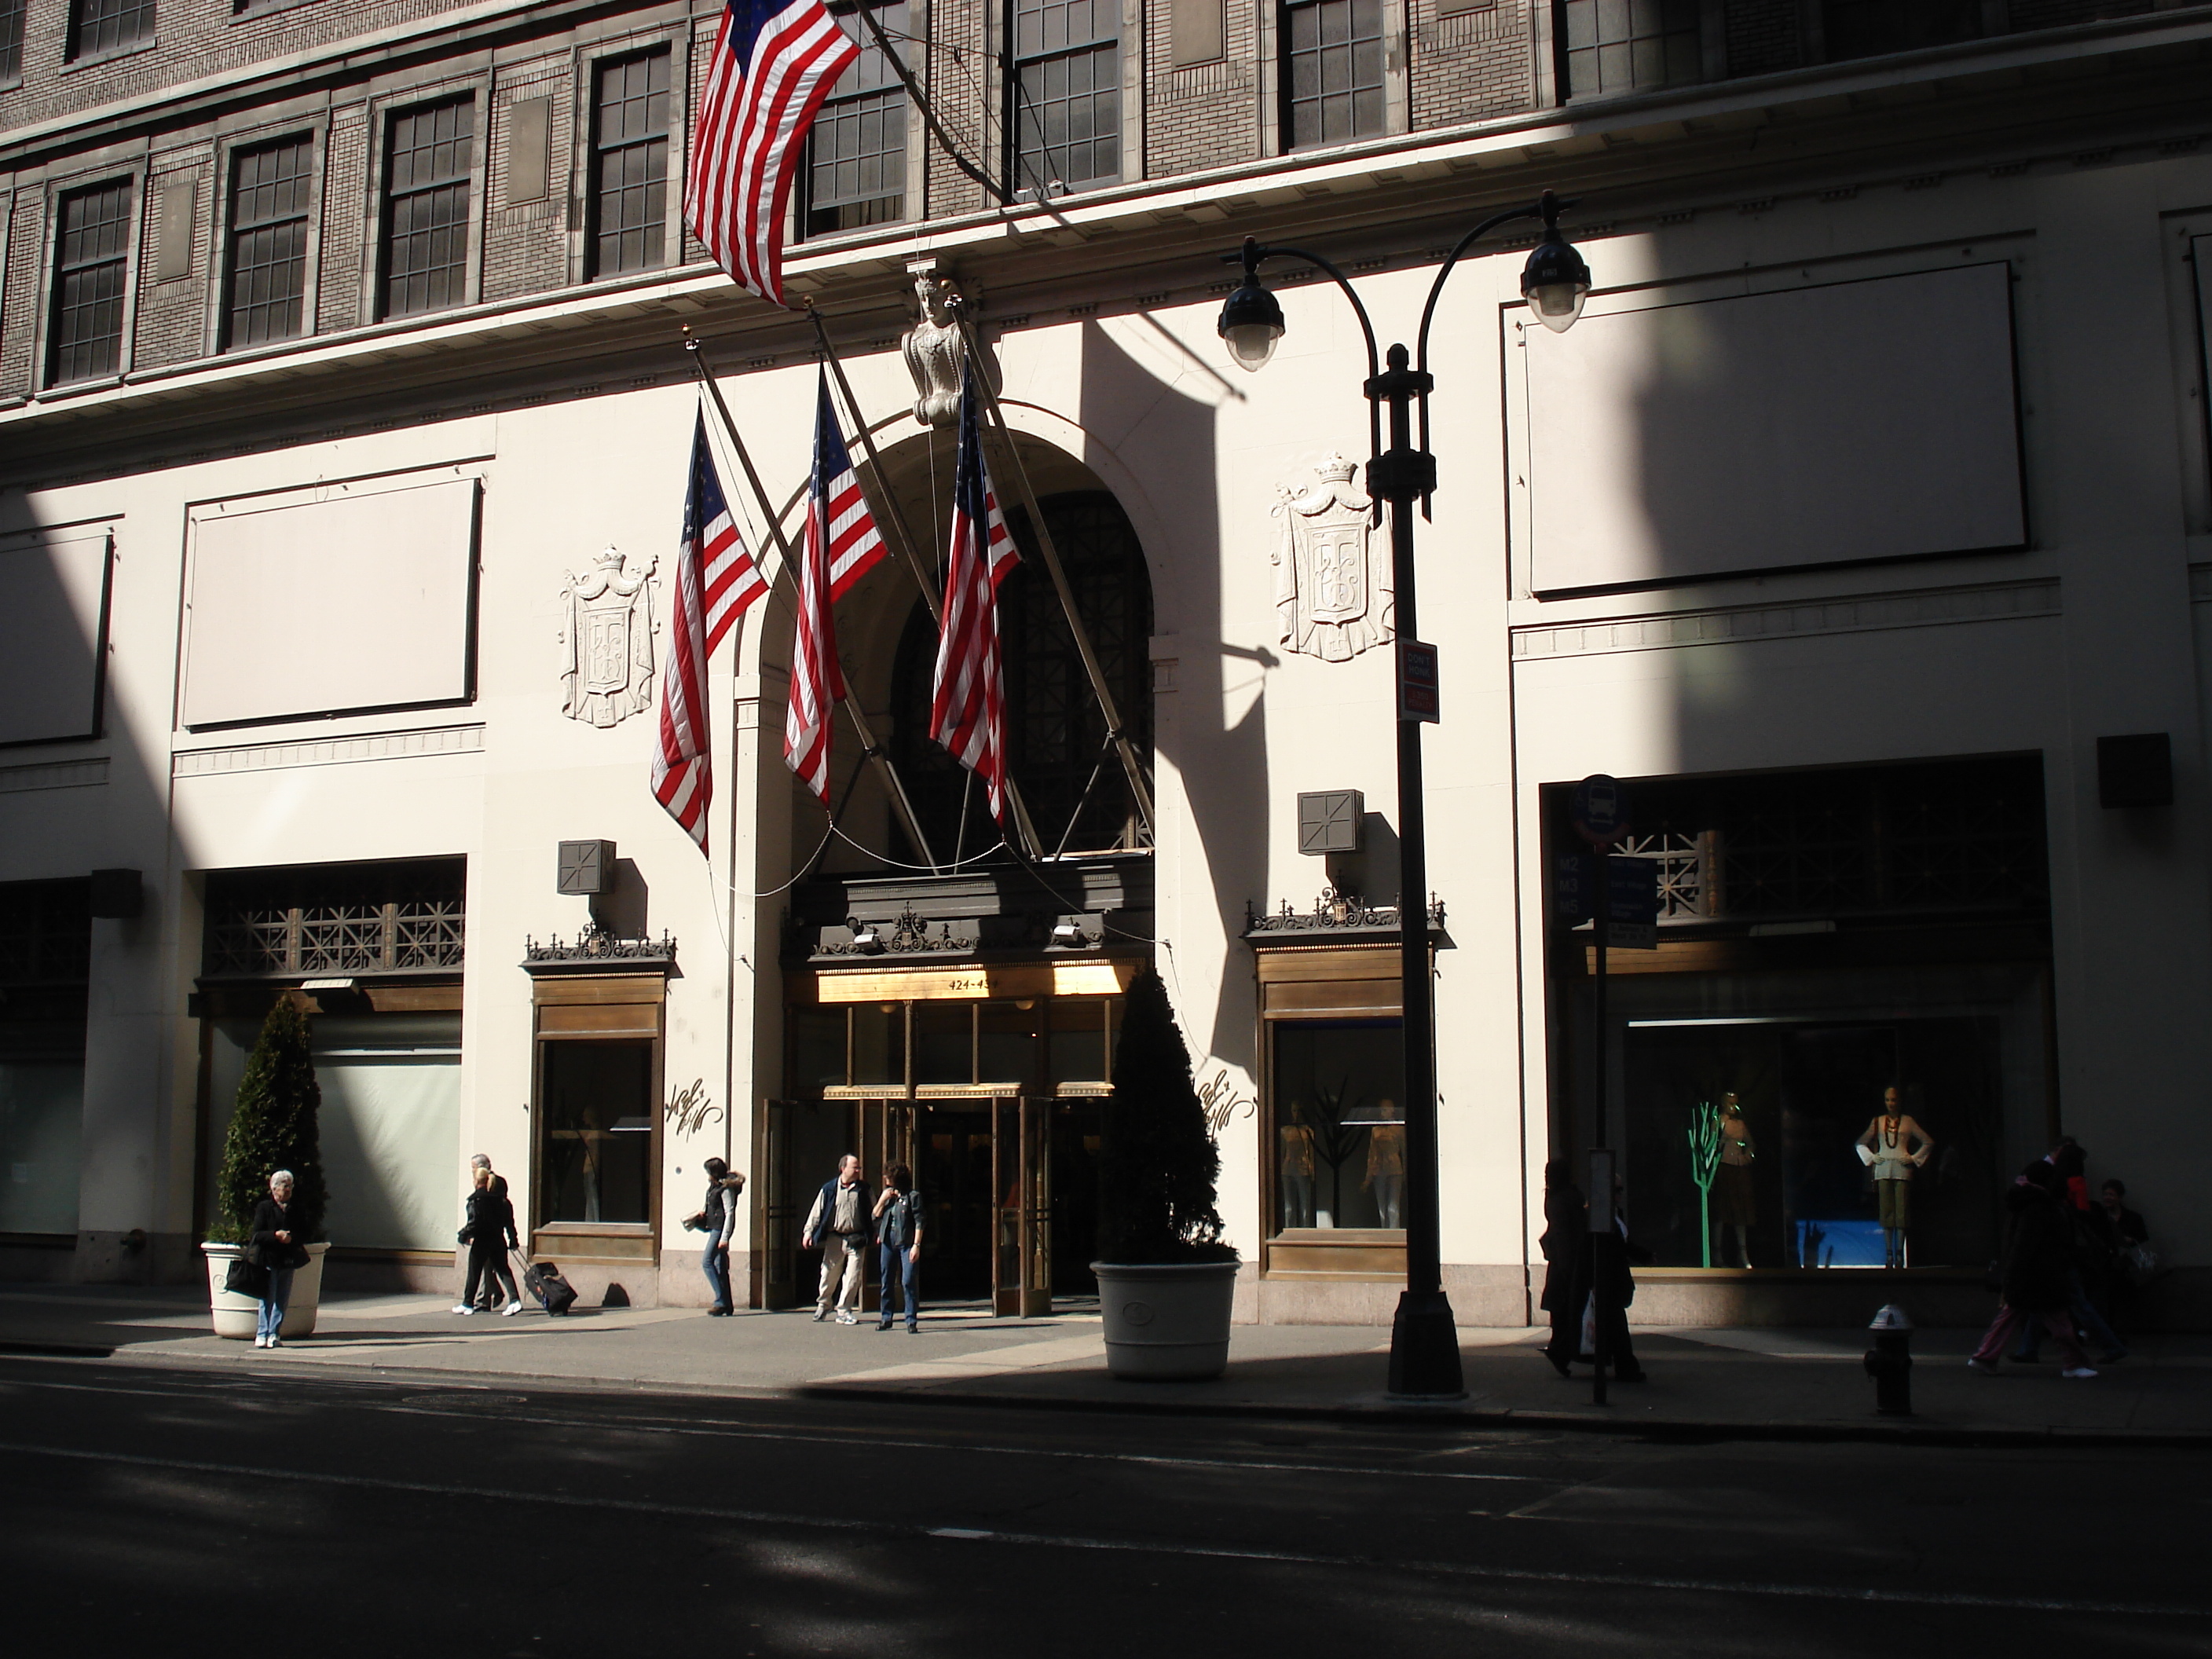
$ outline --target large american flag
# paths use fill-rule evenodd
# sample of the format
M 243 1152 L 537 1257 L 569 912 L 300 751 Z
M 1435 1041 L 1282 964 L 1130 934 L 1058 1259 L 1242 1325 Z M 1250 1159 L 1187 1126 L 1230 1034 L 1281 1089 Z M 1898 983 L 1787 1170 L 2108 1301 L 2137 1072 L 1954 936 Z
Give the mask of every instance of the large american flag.
M 932 736 L 984 781 L 990 811 L 1002 825 L 1006 820 L 1005 703 L 995 592 L 1019 560 L 993 491 L 981 453 L 972 368 L 963 379 L 945 605 L 933 684 Z
M 830 400 L 825 374 L 818 377 L 817 417 L 799 593 L 785 738 L 786 761 L 817 796 L 828 802 L 831 710 L 846 692 L 836 652 L 833 604 L 884 556 L 885 549 L 851 465 L 847 447 Z
M 677 557 L 676 600 L 670 665 L 665 675 L 659 735 L 651 775 L 653 794 L 703 852 L 708 850 L 708 809 L 713 795 L 707 698 L 707 659 L 738 617 L 768 592 L 769 587 L 729 513 L 708 447 L 702 409 L 696 416 L 682 538 Z
M 818 0 L 729 0 L 714 49 L 690 164 L 685 220 L 720 265 L 739 284 L 775 304 L 784 305 L 781 265 L 786 210 L 793 176 L 816 113 L 842 74 L 859 58 L 859 49 Z

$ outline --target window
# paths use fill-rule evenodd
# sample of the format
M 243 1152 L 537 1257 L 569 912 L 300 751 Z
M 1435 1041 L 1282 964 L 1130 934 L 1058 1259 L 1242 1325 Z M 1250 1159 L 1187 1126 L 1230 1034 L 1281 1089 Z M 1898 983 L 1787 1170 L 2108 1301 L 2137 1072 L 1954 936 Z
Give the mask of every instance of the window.
M 815 123 L 809 142 L 802 225 L 805 235 L 820 235 L 895 222 L 903 217 L 908 104 L 891 63 L 854 10 L 838 15 L 839 24 L 860 44 L 860 58 L 837 82 Z M 889 38 L 898 39 L 908 27 L 906 0 L 874 7 L 874 17 Z
M 543 1044 L 538 1216 L 542 1223 L 649 1224 L 654 1145 L 655 1044 L 649 1041 L 549 1042 Z
M 50 383 L 65 384 L 116 373 L 120 367 L 132 185 L 127 179 L 64 193 L 59 205 Z
M 465 957 L 466 860 L 455 858 L 372 864 L 310 866 L 212 872 L 206 878 L 202 979 L 210 981 L 459 970 Z
M 72 21 L 68 55 L 72 60 L 150 41 L 155 33 L 155 0 L 76 0 Z
M 8 988 L 0 1006 L 0 1232 L 73 1236 L 77 1230 L 90 925 L 88 884 L 82 879 L 0 884 L 0 980 Z
M 1982 9 L 1979 0 L 1827 0 L 1823 18 L 1826 54 L 1831 60 L 1849 59 L 1976 39 L 1982 33 Z
M 20 80 L 21 72 L 21 52 L 27 0 L 0 0 L 0 82 L 10 82 Z
M 293 337 L 302 332 L 312 157 L 311 139 L 302 136 L 240 150 L 233 157 L 223 345 L 227 349 Z
M 1701 77 L 1700 0 L 1566 0 L 1562 9 L 1565 39 L 1566 94 L 1571 97 L 1608 94 L 1693 82 Z
M 1119 0 L 1013 0 L 1009 124 L 1014 155 L 1015 187 L 1040 194 L 1118 179 L 1121 173 Z
M 658 268 L 665 264 L 666 189 L 670 149 L 670 52 L 664 49 L 598 65 L 593 86 L 592 273 L 599 276 Z
M 1280 25 L 1282 58 L 1280 119 L 1285 149 L 1333 143 L 1382 133 L 1385 129 L 1383 0 L 1304 0 L 1285 7 Z
M 433 311 L 465 301 L 473 127 L 473 100 L 463 98 L 400 112 L 391 119 L 387 152 L 385 280 L 381 315 L 399 316 Z
M 1402 1229 L 1405 1170 L 1401 1024 L 1397 1019 L 1287 1020 L 1272 1023 L 1271 1105 L 1277 1169 L 1275 1230 Z

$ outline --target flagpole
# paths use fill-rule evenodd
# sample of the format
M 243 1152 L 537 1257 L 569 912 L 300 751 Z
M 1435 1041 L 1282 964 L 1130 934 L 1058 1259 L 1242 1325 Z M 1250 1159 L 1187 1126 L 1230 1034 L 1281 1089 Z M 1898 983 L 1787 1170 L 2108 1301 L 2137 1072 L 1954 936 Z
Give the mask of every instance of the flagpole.
M 696 374 L 714 406 L 726 437 L 739 462 L 786 573 L 796 574 L 798 564 L 778 518 L 716 382 L 704 363 L 699 340 L 685 327 L 684 346 Z M 896 811 L 916 849 L 933 873 L 942 873 L 896 769 L 875 738 L 861 705 L 848 686 L 842 702 L 862 745 L 863 757 L 878 768 Z
M 970 363 L 977 366 L 972 374 L 1000 438 L 1048 569 L 1051 576 L 1112 741 L 1117 748 L 1145 832 L 1157 841 L 1152 797 L 1139 757 L 1127 734 L 1088 630 L 1079 615 L 1051 533 L 988 374 L 981 372 L 981 348 L 961 301 L 956 296 L 951 302 Z
M 870 492 L 867 479 L 863 479 L 863 494 L 869 495 L 872 512 L 877 510 L 878 495 L 884 510 L 876 513 L 879 526 L 886 522 L 937 625 L 943 625 L 942 601 L 883 467 L 866 416 L 857 402 L 818 310 L 809 298 L 805 303 L 821 345 L 823 355 L 864 448 L 875 489 Z M 1005 781 L 1006 793 L 1013 810 L 1021 845 L 1015 849 L 1034 861 L 1042 859 L 1042 846 L 1018 787 L 1010 775 Z

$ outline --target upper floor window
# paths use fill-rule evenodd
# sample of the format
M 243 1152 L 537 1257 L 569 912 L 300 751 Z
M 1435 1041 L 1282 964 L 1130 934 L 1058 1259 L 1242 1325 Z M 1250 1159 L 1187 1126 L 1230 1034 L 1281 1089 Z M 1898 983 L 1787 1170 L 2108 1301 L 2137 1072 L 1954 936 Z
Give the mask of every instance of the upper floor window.
M 598 65 L 593 94 L 592 227 L 592 272 L 599 276 L 657 268 L 665 264 L 666 188 L 670 149 L 670 52 L 665 48 Z
M 132 46 L 153 39 L 155 18 L 155 0 L 75 0 L 70 25 L 68 55 L 73 59 Z
M 1826 56 L 1833 61 L 1905 51 L 1978 38 L 1983 31 L 1983 9 L 1980 0 L 1826 0 L 1822 16 Z
M 120 368 L 133 185 L 126 178 L 67 192 L 59 201 L 49 381 L 59 385 L 114 374 Z
M 899 221 L 904 215 L 908 102 L 890 60 L 854 10 L 838 14 L 839 25 L 860 45 L 860 57 L 839 80 L 818 115 L 809 140 L 801 234 L 819 235 Z M 888 39 L 899 39 L 908 31 L 908 0 L 872 6 L 872 15 Z
M 236 151 L 232 165 L 223 338 L 225 349 L 296 337 L 302 332 L 312 156 L 312 140 L 304 135 Z
M 1386 127 L 1384 41 L 1385 9 L 1382 0 L 1290 0 L 1281 13 L 1281 124 L 1285 149 L 1334 143 L 1382 134 Z
M 27 0 L 0 0 L 0 82 L 11 82 L 21 79 L 21 53 Z
M 386 184 L 384 286 L 381 315 L 398 317 L 462 304 L 466 297 L 474 102 L 465 97 L 396 113 L 390 123 Z
M 1612 94 L 1692 82 L 1701 78 L 1700 0 L 1565 0 L 1557 15 L 1565 33 L 1565 93 L 1569 97 Z
M 1119 0 L 1012 0 L 1009 124 L 1014 161 L 1014 187 L 1046 196 L 1060 187 L 1074 188 L 1116 180 L 1121 175 L 1121 62 Z

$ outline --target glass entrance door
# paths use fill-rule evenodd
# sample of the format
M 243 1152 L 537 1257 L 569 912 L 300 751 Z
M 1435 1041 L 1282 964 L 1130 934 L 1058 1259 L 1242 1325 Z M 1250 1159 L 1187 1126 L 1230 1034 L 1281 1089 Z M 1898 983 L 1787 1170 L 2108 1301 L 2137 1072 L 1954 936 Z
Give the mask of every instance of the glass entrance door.
M 1050 1132 L 1052 1101 L 1022 1097 L 994 1102 L 994 1232 L 993 1301 L 994 1314 L 1003 1316 L 1044 1316 L 1051 1312 Z
M 992 1250 L 994 1204 L 992 1118 L 988 1102 L 933 1100 L 916 1104 L 913 1164 L 927 1215 L 923 1259 L 925 1300 L 979 1301 L 991 1296 L 994 1280 Z

